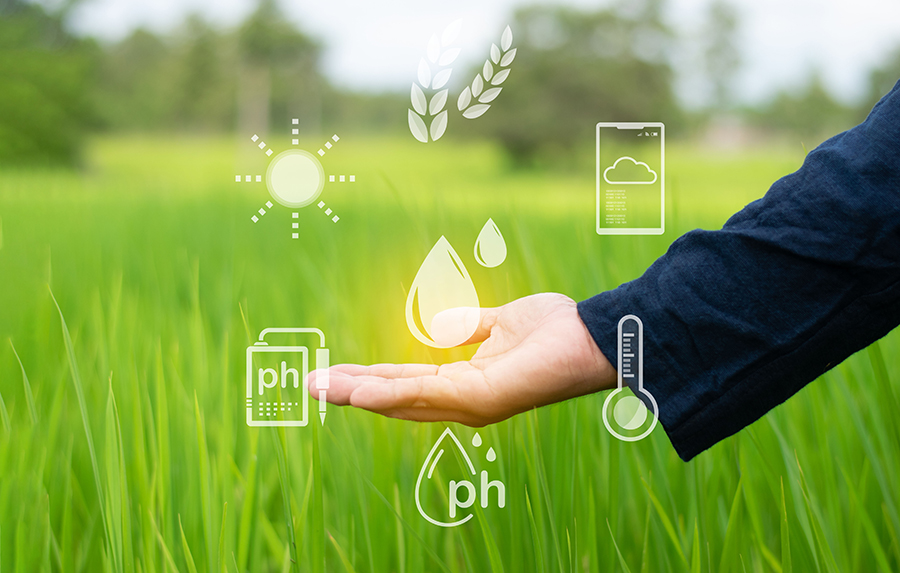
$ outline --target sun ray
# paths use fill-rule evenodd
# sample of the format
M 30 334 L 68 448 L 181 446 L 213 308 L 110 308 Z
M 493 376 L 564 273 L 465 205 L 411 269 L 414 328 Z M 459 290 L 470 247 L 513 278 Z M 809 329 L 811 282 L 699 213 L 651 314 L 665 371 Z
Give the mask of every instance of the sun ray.
M 317 206 L 321 209 L 325 208 L 324 212 L 325 212 L 326 216 L 331 216 L 333 212 L 331 208 L 326 208 L 325 203 L 324 201 L 320 201 Z M 332 220 L 335 224 L 341 218 L 335 214 L 332 218 Z
M 267 144 L 259 138 L 258 134 L 254 134 L 251 138 L 251 141 L 255 142 L 259 141 L 258 146 L 260 150 L 266 149 L 265 154 L 270 157 L 273 153 L 273 150 L 271 148 L 267 149 L 266 148 Z
M 332 145 L 333 146 L 331 141 L 325 141 L 327 142 L 323 145 L 327 149 L 331 149 Z M 337 134 L 334 134 L 331 139 L 335 143 L 339 141 L 340 138 L 339 138 Z M 321 148 L 317 152 L 319 156 L 324 156 L 325 152 L 325 150 Z
M 351 175 L 347 176 L 343 175 L 329 175 L 329 182 L 338 182 L 343 183 L 348 181 L 352 183 L 355 182 L 355 175 Z
M 266 208 L 270 209 L 274 206 L 273 205 L 271 201 L 267 201 L 265 204 L 265 208 L 261 208 L 257 210 L 260 216 L 262 216 L 266 214 Z M 259 218 L 255 215 L 251 217 L 251 219 L 254 223 L 258 222 Z

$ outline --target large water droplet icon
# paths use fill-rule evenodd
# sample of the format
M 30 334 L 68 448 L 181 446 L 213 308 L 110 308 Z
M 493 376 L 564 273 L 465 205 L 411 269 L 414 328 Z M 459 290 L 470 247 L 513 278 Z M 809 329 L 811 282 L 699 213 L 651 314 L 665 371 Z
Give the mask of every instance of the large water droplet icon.
M 507 246 L 499 229 L 490 217 L 485 224 L 477 237 L 474 249 L 474 255 L 478 263 L 483 266 L 489 268 L 493 268 L 498 266 L 504 262 L 507 255 Z
M 422 263 L 411 286 L 406 302 L 406 317 L 409 330 L 420 342 L 435 348 L 449 348 L 462 344 L 474 334 L 480 321 L 479 300 L 473 283 L 461 259 L 445 237 L 441 236 Z
M 444 527 L 451 527 L 463 524 L 472 518 L 474 514 L 470 514 L 456 521 L 445 522 L 431 516 L 423 509 L 422 492 L 423 487 L 433 486 L 442 492 L 432 497 L 446 504 L 446 490 L 435 483 L 437 473 L 441 473 L 444 477 L 459 472 L 459 465 L 453 448 L 458 450 L 466 465 L 465 469 L 471 474 L 465 476 L 466 481 L 476 474 L 474 467 L 463 446 L 449 428 L 446 428 L 434 445 L 425 460 L 418 476 L 415 492 L 416 505 L 421 515 L 432 524 Z M 434 471 L 439 465 L 447 470 Z M 446 512 L 449 516 L 449 507 Z
M 479 433 L 477 432 L 476 432 L 473 437 L 472 441 L 472 445 L 476 447 L 480 447 L 482 443 L 482 439 Z

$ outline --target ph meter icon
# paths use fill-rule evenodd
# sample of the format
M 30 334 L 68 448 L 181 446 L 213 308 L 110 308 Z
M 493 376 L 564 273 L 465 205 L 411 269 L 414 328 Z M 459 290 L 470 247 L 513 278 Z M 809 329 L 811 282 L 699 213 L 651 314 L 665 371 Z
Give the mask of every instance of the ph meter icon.
M 319 419 L 323 425 L 326 413 L 326 394 L 329 384 L 328 370 L 330 359 L 329 349 L 325 347 L 325 337 L 323 332 L 316 328 L 288 328 L 266 328 L 259 334 L 259 340 L 246 350 L 246 416 L 248 426 L 306 427 L 309 422 L 308 408 L 309 404 L 309 393 L 306 388 L 306 381 L 309 370 L 310 347 L 297 345 L 269 345 L 265 339 L 268 334 L 315 335 L 319 347 L 314 349 L 315 367 L 321 371 L 316 379 L 319 401 Z

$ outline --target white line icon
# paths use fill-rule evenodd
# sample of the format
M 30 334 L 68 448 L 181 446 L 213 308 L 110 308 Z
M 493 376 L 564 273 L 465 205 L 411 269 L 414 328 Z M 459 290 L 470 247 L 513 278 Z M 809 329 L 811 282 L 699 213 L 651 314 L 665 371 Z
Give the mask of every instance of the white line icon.
M 309 393 L 306 389 L 305 383 L 309 370 L 308 356 L 310 349 L 306 346 L 271 346 L 264 340 L 267 334 L 313 334 L 318 336 L 319 348 L 315 348 L 315 364 L 319 372 L 316 378 L 316 387 L 319 392 L 319 421 L 324 425 L 326 413 L 326 392 L 329 387 L 328 369 L 330 361 L 330 351 L 325 346 L 324 332 L 316 328 L 287 328 L 267 328 L 261 331 L 258 342 L 247 348 L 246 361 L 246 410 L 248 426 L 306 427 L 309 423 L 308 410 Z
M 474 467 L 465 449 L 450 429 L 446 428 L 434 445 L 428 455 L 421 469 L 417 480 L 415 493 L 416 503 L 419 512 L 426 520 L 435 525 L 443 527 L 453 527 L 465 523 L 472 518 L 474 514 L 470 514 L 463 519 L 452 522 L 442 522 L 434 519 L 427 515 L 422 507 L 420 499 L 420 490 L 423 478 L 426 474 L 427 469 L 427 478 L 431 479 L 436 465 L 443 455 L 445 450 L 440 446 L 445 437 L 449 436 L 461 452 L 469 471 L 472 476 L 476 475 Z
M 439 39 L 437 33 L 429 40 L 426 56 L 420 59 L 417 74 L 417 82 L 412 83 L 408 113 L 409 130 L 417 140 L 423 143 L 437 141 L 444 135 L 448 124 L 448 110 L 449 90 L 446 86 L 452 73 L 451 65 L 460 53 L 460 48 L 453 46 L 461 29 L 462 21 L 456 20 L 445 28 Z M 513 35 L 511 28 L 506 26 L 500 38 L 500 46 L 492 43 L 489 57 L 485 62 L 481 72 L 476 75 L 470 86 L 466 86 L 457 99 L 457 108 L 465 119 L 475 119 L 486 113 L 503 88 L 499 87 L 507 78 L 510 73 L 510 66 L 516 57 L 517 49 L 512 47 Z
M 506 486 L 498 480 L 490 481 L 488 470 L 482 470 L 479 479 L 481 490 L 477 490 L 474 482 L 478 475 L 466 450 L 450 429 L 446 428 L 435 443 L 425 460 L 417 478 L 415 493 L 416 506 L 421 516 L 432 524 L 442 527 L 455 527 L 470 521 L 475 514 L 471 513 L 460 519 L 456 519 L 459 510 L 470 508 L 480 497 L 480 506 L 485 509 L 489 506 L 492 491 L 496 492 L 495 498 L 500 509 L 506 507 Z M 441 521 L 430 516 L 422 506 L 421 491 L 423 480 L 433 480 L 435 469 L 445 453 L 445 449 L 453 446 L 458 449 L 465 463 L 465 468 L 472 479 L 450 480 L 446 494 L 448 505 L 448 514 L 450 521 Z M 496 453 L 491 446 L 486 453 L 487 462 L 494 462 L 497 458 Z M 481 436 L 477 433 L 473 437 L 472 444 L 476 449 L 482 445 Z M 451 451 L 446 454 L 451 457 L 455 454 Z M 465 491 L 465 499 L 461 498 L 461 493 Z
M 641 162 L 629 156 L 622 156 L 615 161 L 614 164 L 606 168 L 603 173 L 604 180 L 609 184 L 624 185 L 648 185 L 656 182 L 658 178 L 657 172 L 650 168 L 647 163 Z M 626 166 L 633 164 L 632 170 L 638 171 L 642 176 L 646 171 L 647 175 L 652 175 L 652 179 L 648 181 L 646 180 L 628 180 L 622 181 L 614 180 L 610 180 L 609 176 L 611 171 L 614 173 L 621 161 L 627 161 Z M 638 168 L 643 167 L 643 172 Z
M 665 231 L 665 125 L 660 122 L 601 122 L 596 124 L 596 181 L 595 200 L 596 232 L 600 235 L 662 235 Z M 656 135 L 655 140 L 644 137 Z
M 610 393 L 604 402 L 602 413 L 603 422 L 609 432 L 618 439 L 630 442 L 641 440 L 652 432 L 658 421 L 658 406 L 656 400 L 643 386 L 643 323 L 636 315 L 626 315 L 620 319 L 617 329 L 618 333 L 618 349 L 617 388 Z M 635 394 L 642 394 L 647 397 L 652 407 L 650 424 L 642 433 L 634 433 L 645 425 L 648 413 L 643 401 L 633 395 L 623 394 L 625 388 L 624 379 L 637 380 L 637 385 L 629 385 Z M 610 422 L 610 406 L 616 402 L 612 412 L 613 420 L 625 433 L 615 430 Z
M 287 208 L 298 209 L 315 203 L 323 191 L 326 181 L 325 172 L 320 160 L 341 138 L 334 133 L 315 154 L 302 149 L 290 148 L 275 155 L 268 164 L 265 175 L 235 175 L 235 182 L 240 183 L 264 183 L 273 200 Z M 250 139 L 260 150 L 264 150 L 267 157 L 271 157 L 275 153 L 258 134 L 253 134 Z M 299 135 L 299 118 L 293 118 L 291 124 L 291 136 Z M 347 182 L 348 176 L 342 175 L 328 177 L 328 183 Z M 300 238 L 299 226 L 292 222 L 291 239 Z M 266 209 L 259 209 L 258 214 L 251 217 L 253 223 L 259 222 L 261 216 L 266 213 Z M 341 217 L 333 215 L 330 207 L 327 213 L 335 224 Z M 293 146 L 299 145 L 299 138 L 292 137 L 291 142 Z M 356 183 L 356 175 L 349 175 L 349 182 Z M 266 205 L 270 210 L 274 205 L 267 201 Z M 292 213 L 292 219 L 296 219 L 298 214 Z

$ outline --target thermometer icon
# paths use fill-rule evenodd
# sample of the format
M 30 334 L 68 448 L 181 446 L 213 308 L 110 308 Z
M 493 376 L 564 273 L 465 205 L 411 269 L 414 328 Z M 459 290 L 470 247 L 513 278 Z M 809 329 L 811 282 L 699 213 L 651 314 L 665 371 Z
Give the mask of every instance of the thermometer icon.
M 618 323 L 618 348 L 617 388 L 611 392 L 605 400 L 602 412 L 603 421 L 608 431 L 617 438 L 624 441 L 638 441 L 651 433 L 657 424 L 658 406 L 653 396 L 643 388 L 643 324 L 636 315 L 625 315 Z M 635 433 L 646 424 L 648 412 L 644 402 L 635 396 L 624 393 L 626 379 L 635 394 L 644 394 L 652 407 L 651 420 L 647 429 L 640 433 Z M 609 421 L 610 409 L 612 409 L 612 425 Z M 618 427 L 620 431 L 615 430 L 614 426 Z

